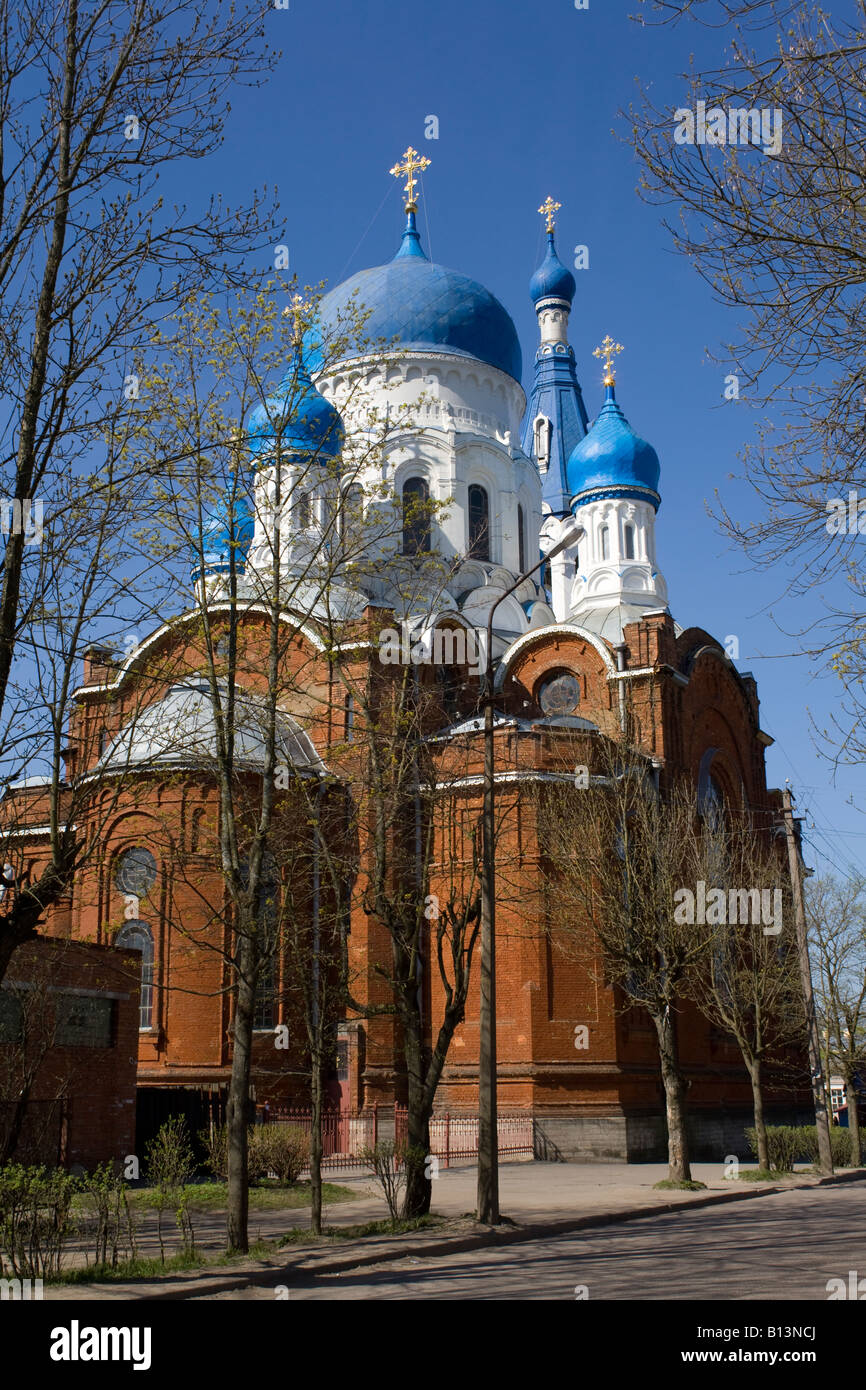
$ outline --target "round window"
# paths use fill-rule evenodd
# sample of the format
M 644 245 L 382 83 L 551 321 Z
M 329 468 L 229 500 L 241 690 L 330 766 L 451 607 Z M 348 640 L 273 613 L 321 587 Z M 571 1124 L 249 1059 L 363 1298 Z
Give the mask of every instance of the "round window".
M 577 677 L 572 672 L 560 671 L 545 678 L 540 685 L 538 691 L 538 701 L 545 714 L 552 717 L 569 715 L 575 712 L 580 702 L 580 689 Z
M 117 888 L 122 894 L 132 894 L 138 897 L 145 897 L 156 880 L 157 866 L 153 855 L 144 847 L 135 847 L 124 852 L 117 862 L 115 881 Z

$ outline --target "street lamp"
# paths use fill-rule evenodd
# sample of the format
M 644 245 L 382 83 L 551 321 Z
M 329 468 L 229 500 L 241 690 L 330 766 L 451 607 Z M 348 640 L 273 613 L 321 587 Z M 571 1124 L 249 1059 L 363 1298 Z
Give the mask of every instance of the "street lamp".
M 539 569 L 577 539 L 579 528 L 570 524 L 553 547 L 496 599 L 489 610 L 486 627 L 485 672 L 483 702 L 485 711 L 484 738 L 481 951 L 480 971 L 479 1110 L 477 1218 L 480 1223 L 495 1225 L 500 1223 L 499 1199 L 496 1070 L 495 911 L 495 813 L 493 677 L 494 671 L 492 648 L 493 618 L 498 606 Z

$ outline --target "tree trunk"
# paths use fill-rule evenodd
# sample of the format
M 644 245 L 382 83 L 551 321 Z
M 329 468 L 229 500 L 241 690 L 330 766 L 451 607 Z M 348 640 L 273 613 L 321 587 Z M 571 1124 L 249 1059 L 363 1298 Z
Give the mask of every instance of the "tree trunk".
M 423 1049 L 420 1010 L 411 1006 L 404 1014 L 408 1088 L 407 1103 L 407 1152 L 406 1156 L 407 1176 L 403 1207 L 403 1219 L 411 1219 L 429 1214 L 432 1195 L 432 1181 L 426 1174 L 430 1147 L 429 1124 L 432 1107 L 432 1096 L 423 1079 Z M 416 1004 L 417 996 L 411 1002 Z
M 323 1151 L 322 1130 L 322 1113 L 323 1097 L 321 1057 L 316 1049 L 313 1056 L 311 1097 L 312 1105 L 310 1165 L 311 1185 L 311 1231 L 313 1235 L 320 1236 L 322 1231 L 322 1155 Z
M 21 1134 L 30 1096 L 32 1085 L 27 1085 L 15 1100 L 13 1114 L 8 1128 L 4 1137 L 0 1135 L 0 1165 L 8 1163 L 14 1156 Z
M 851 1140 L 851 1167 L 859 1167 L 861 1163 L 861 1144 L 858 1102 L 855 1089 L 855 1083 L 853 1079 L 847 1084 L 848 1115 Z
M 228 1186 L 227 1201 L 227 1251 L 245 1253 L 248 1249 L 248 1187 L 249 1183 L 248 1136 L 252 1027 L 256 985 L 250 978 L 251 942 L 243 936 L 239 946 L 238 983 L 233 1034 L 232 1066 L 227 1105 Z
M 763 1170 L 770 1170 L 768 1139 L 764 1113 L 762 1085 L 762 1071 L 760 1059 L 754 1059 L 747 1064 L 752 1088 L 754 1120 L 754 1126 L 756 1134 L 757 1158 L 759 1168 Z
M 668 1009 L 665 1014 L 653 1018 L 657 1033 L 661 1070 L 665 1093 L 668 1143 L 669 1180 L 673 1182 L 691 1181 L 691 1176 L 686 1128 L 686 1113 L 685 1096 L 687 1087 L 679 1067 L 675 1031 L 671 1013 Z

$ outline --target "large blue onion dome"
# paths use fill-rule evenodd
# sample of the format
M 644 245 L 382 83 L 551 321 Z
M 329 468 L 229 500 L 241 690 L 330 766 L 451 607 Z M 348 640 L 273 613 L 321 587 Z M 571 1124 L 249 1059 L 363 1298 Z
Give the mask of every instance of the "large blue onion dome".
M 355 273 L 321 299 L 318 331 L 310 335 L 311 351 L 308 359 L 314 370 L 323 363 L 322 344 L 346 334 L 350 326 L 350 301 L 365 317 L 361 333 L 366 340 L 384 339 L 387 344 L 406 349 L 426 349 L 477 359 L 521 381 L 522 357 L 516 328 L 504 306 L 476 280 L 429 261 L 422 248 L 413 209 L 407 208 L 407 224 L 399 250 L 389 263 Z
M 560 260 L 556 252 L 553 230 L 547 230 L 547 251 L 544 260 L 532 277 L 530 283 L 530 295 L 535 304 L 547 299 L 558 299 L 571 305 L 576 291 L 576 282 L 572 273 Z
M 225 496 L 204 514 L 198 545 L 191 547 L 191 572 L 194 581 L 205 575 L 230 573 L 233 564 L 237 573 L 243 573 L 255 530 L 254 518 L 248 500 L 235 485 L 230 496 Z
M 288 369 L 274 393 L 250 411 L 246 425 L 249 446 L 255 460 L 263 464 L 273 452 L 278 434 L 282 455 L 300 454 L 327 463 L 338 456 L 342 448 L 344 433 L 342 420 L 338 411 L 315 387 L 299 352 L 296 348 Z
M 573 450 L 567 464 L 567 479 L 572 502 L 578 499 L 582 502 L 605 496 L 632 496 L 651 501 L 657 510 L 660 500 L 658 492 L 660 465 L 655 449 L 633 431 L 616 401 L 614 385 L 608 383 L 603 407 L 589 431 Z

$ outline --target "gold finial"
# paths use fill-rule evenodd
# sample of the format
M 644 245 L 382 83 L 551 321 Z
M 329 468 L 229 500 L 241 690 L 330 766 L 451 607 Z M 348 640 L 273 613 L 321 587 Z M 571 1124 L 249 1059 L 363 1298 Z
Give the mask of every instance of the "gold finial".
M 616 342 L 607 334 L 601 346 L 594 349 L 593 354 L 596 358 L 604 358 L 604 376 L 603 381 L 605 386 L 612 386 L 615 382 L 614 354 L 622 353 L 624 346 Z
M 539 207 L 538 212 L 542 215 L 546 217 L 546 229 L 549 233 L 555 229 L 555 212 L 561 208 L 561 203 L 555 201 L 549 194 L 544 203 Z
M 407 176 L 407 183 L 404 190 L 406 197 L 405 211 L 417 211 L 414 193 L 415 185 L 415 172 L 425 170 L 432 162 L 427 158 L 420 155 L 411 145 L 402 157 L 403 162 L 395 164 L 389 171 L 392 176 L 397 177 Z
M 309 308 L 301 295 L 296 293 L 293 297 L 290 305 L 285 307 L 283 311 L 283 317 L 293 316 L 294 322 L 294 328 L 292 339 L 294 345 L 299 348 L 303 340 L 303 316 Z

